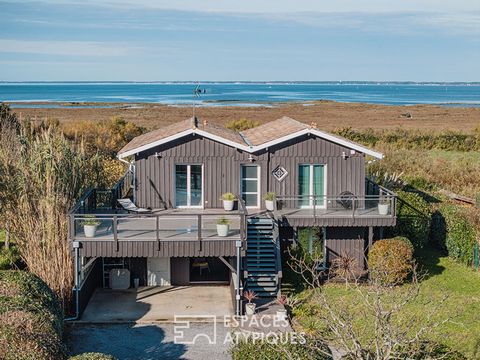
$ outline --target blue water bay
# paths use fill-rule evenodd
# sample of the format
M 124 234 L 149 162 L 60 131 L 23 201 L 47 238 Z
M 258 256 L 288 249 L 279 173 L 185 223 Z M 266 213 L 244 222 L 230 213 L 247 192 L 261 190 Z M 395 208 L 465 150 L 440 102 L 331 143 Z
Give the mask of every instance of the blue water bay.
M 240 106 L 273 105 L 280 102 L 295 102 L 306 103 L 310 101 L 329 100 L 344 102 L 363 102 L 376 104 L 399 105 L 432 104 L 451 106 L 480 107 L 480 83 L 373 83 L 341 82 L 337 83 L 325 82 L 203 82 L 198 85 L 206 91 L 195 100 L 199 106 Z M 193 90 L 198 84 L 186 82 L 159 82 L 147 83 L 125 82 L 107 82 L 9 83 L 0 83 L 0 101 L 15 102 L 14 106 L 26 106 L 17 103 L 28 102 L 90 102 L 107 103 L 111 102 L 132 103 L 155 103 L 180 106 L 192 104 L 193 98 Z M 30 104 L 28 106 L 48 106 L 50 105 Z M 63 106 L 57 104 L 51 106 Z

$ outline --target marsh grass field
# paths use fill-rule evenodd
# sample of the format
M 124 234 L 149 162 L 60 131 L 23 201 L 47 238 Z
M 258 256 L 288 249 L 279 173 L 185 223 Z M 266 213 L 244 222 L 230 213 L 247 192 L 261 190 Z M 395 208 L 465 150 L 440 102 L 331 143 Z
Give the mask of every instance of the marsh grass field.
M 359 103 L 345 103 L 330 101 L 312 101 L 307 104 L 293 103 L 278 103 L 273 106 L 223 106 L 197 107 L 194 114 L 201 119 L 221 125 L 232 119 L 245 118 L 263 123 L 287 116 L 306 123 L 316 122 L 318 128 L 330 131 L 341 128 L 350 127 L 357 129 L 394 129 L 399 128 L 438 131 L 450 130 L 466 132 L 471 131 L 480 124 L 480 108 L 473 107 L 469 108 L 423 105 L 400 106 Z M 39 120 L 52 119 L 57 119 L 61 122 L 94 121 L 105 121 L 115 116 L 134 123 L 150 130 L 192 117 L 192 106 L 172 106 L 149 103 L 126 104 L 122 103 L 93 103 L 88 106 L 73 107 L 65 106 L 58 108 L 41 108 L 21 107 L 27 105 L 33 105 L 28 103 L 16 103 L 15 112 L 24 118 L 29 117 Z M 101 108 L 91 107 L 97 105 Z

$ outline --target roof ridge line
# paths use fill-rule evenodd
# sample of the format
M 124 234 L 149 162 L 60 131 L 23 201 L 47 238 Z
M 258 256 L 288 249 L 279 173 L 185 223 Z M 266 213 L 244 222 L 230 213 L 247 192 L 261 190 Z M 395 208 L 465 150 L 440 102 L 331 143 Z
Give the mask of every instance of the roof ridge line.
M 240 131 L 238 132 L 241 137 L 244 141 L 249 147 L 253 147 L 253 145 L 250 141 L 246 135 L 244 135 L 242 131 Z

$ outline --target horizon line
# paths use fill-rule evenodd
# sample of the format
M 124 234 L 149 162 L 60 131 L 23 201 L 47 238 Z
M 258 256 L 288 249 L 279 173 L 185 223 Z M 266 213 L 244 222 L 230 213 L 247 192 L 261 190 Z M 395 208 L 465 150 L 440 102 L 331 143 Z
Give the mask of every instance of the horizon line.
M 150 81 L 132 80 L 14 80 L 0 80 L 0 84 L 33 83 L 99 83 L 110 83 L 153 84 L 157 83 L 162 84 L 186 84 L 217 83 L 230 84 L 279 83 L 283 84 L 294 83 L 308 83 L 339 84 L 343 83 L 350 84 L 390 84 L 388 83 L 397 84 L 480 84 L 480 81 L 424 81 L 402 80 L 318 80 L 236 80 L 154 80 Z

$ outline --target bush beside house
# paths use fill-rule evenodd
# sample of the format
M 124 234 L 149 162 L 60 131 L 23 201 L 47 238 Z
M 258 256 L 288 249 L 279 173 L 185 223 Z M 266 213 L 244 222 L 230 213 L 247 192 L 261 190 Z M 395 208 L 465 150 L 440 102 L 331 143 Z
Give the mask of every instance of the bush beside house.
M 413 245 L 415 249 L 421 249 L 429 242 L 430 234 L 432 212 L 430 204 L 419 194 L 415 192 L 402 191 L 396 191 L 399 199 L 397 203 L 397 226 L 392 230 L 394 236 L 403 236 L 409 239 Z
M 240 341 L 231 348 L 232 360 L 261 360 L 284 359 L 307 359 L 328 360 L 333 359 L 331 355 L 328 346 L 324 343 L 316 339 L 306 337 L 306 343 L 302 344 L 300 340 L 290 342 L 285 340 L 279 339 L 277 344 L 266 341 Z
M 412 244 L 406 237 L 397 237 L 395 238 L 376 241 L 369 252 L 368 261 L 371 276 L 374 281 L 378 281 L 382 284 L 387 285 L 400 285 L 405 281 L 412 270 L 413 260 L 413 251 L 414 249 Z
M 13 268 L 17 265 L 18 265 L 20 261 L 20 257 L 17 250 L 14 246 L 10 246 L 9 248 L 3 247 L 0 248 L 0 270 L 8 270 Z
M 467 265 L 472 265 L 474 248 L 477 241 L 477 230 L 463 207 L 453 204 L 443 203 L 435 214 L 432 230 L 432 241 L 441 248 L 447 250 L 449 256 Z
M 10 359 L 21 360 L 25 359 L 44 360 L 64 359 L 66 355 L 66 349 L 62 342 L 63 328 L 63 315 L 61 306 L 57 298 L 45 283 L 37 277 L 29 272 L 9 270 L 0 271 L 0 347 L 2 351 L 2 359 Z

